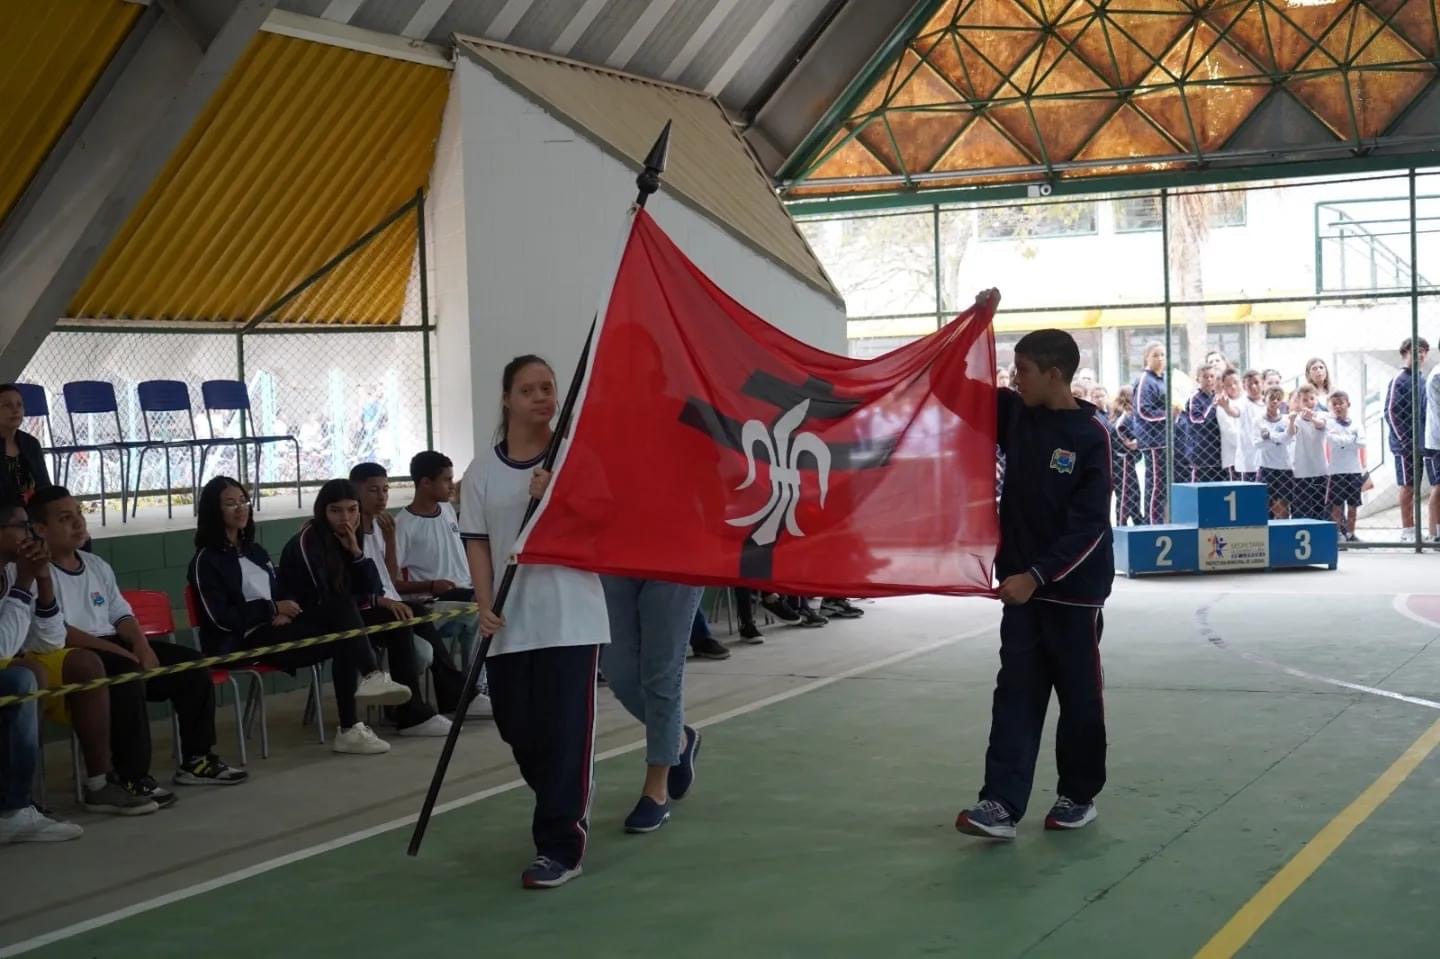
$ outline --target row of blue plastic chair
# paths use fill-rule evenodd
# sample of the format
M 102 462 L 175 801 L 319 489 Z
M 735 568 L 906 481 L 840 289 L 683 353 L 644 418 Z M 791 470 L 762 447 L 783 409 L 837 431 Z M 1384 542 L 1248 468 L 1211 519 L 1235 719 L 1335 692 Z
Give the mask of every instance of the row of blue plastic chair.
M 56 443 L 47 390 L 42 385 L 26 383 L 17 384 L 27 418 L 42 418 L 49 443 L 42 448 L 52 457 L 52 474 L 58 483 L 67 486 L 71 462 L 76 454 L 94 452 L 100 456 L 99 473 L 102 526 L 106 521 L 105 453 L 115 452 L 119 461 L 122 523 L 138 509 L 139 488 L 132 493 L 129 479 L 131 454 L 138 454 L 134 482 L 138 488 L 146 456 L 152 452 L 160 452 L 165 459 L 167 514 L 173 518 L 171 451 L 186 450 L 190 458 L 191 491 L 197 498 L 208 455 L 216 448 L 230 446 L 239 454 L 253 449 L 255 505 L 260 505 L 261 453 L 263 446 L 288 443 L 294 449 L 297 505 L 302 505 L 299 442 L 290 434 L 260 434 L 256 432 L 247 385 L 237 380 L 205 380 L 201 385 L 203 408 L 210 437 L 198 438 L 188 383 L 176 380 L 149 380 L 137 384 L 136 394 L 143 421 L 144 439 L 125 439 L 114 386 L 108 381 L 84 380 L 67 383 L 61 388 L 72 440 L 67 444 Z M 113 416 L 114 440 L 80 443 L 76 417 Z M 238 437 L 217 435 L 213 413 L 241 413 Z M 157 414 L 185 414 L 183 419 L 168 428 L 151 420 Z M 188 435 L 170 435 L 181 431 L 181 425 L 188 427 Z

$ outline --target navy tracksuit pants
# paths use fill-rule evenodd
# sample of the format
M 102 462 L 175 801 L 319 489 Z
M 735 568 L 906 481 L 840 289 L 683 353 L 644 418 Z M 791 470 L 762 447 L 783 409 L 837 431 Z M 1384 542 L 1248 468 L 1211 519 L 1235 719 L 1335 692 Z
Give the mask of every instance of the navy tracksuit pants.
M 985 786 L 979 797 L 1003 803 L 1017 822 L 1024 816 L 1031 792 L 1047 709 L 1053 688 L 1061 705 L 1056 740 L 1059 794 L 1079 803 L 1090 803 L 1105 783 L 1106 738 L 1099 642 L 1104 624 L 1100 607 L 1072 606 L 1032 599 L 1026 604 L 1005 606 L 1001 624 L 1001 666 L 994 695 L 991 733 L 986 758 Z
M 596 693 L 599 646 L 552 647 L 504 654 L 486 660 L 494 718 L 501 737 L 510 747 L 524 779 L 536 795 L 532 831 L 537 854 L 551 858 L 570 869 L 580 864 L 586 848 L 594 783 L 594 750 Z

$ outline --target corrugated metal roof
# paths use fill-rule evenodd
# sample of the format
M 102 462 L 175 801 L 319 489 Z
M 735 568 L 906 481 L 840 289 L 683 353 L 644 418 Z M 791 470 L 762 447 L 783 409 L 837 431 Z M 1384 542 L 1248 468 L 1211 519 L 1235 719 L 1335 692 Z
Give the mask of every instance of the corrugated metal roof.
M 427 182 L 450 79 L 446 70 L 271 34 L 259 34 L 72 301 L 71 317 L 233 322 L 250 320 L 406 202 Z M 406 216 L 272 318 L 280 322 L 388 325 L 399 321 L 415 248 L 415 220 Z
M 717 94 L 730 109 L 743 110 L 777 74 L 789 70 L 791 53 L 835 6 L 836 0 L 365 0 L 361 3 L 318 4 L 312 0 L 279 0 L 282 9 L 319 16 L 367 29 L 448 45 L 451 35 L 482 37 L 670 81 Z
M 119 0 L 48 0 L 42 3 L 0 2 L 0 117 L 0 221 L 8 213 L 26 187 L 144 8 Z
M 774 191 L 764 171 L 715 98 L 676 86 L 477 39 L 460 37 L 460 49 L 498 77 L 638 169 L 664 122 L 674 121 L 665 190 L 721 224 L 745 242 L 839 303 L 840 296 Z

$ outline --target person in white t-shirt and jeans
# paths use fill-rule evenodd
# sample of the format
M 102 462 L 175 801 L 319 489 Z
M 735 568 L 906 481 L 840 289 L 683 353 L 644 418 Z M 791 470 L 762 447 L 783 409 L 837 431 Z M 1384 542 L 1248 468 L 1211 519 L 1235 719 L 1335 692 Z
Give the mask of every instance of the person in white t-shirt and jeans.
M 487 665 L 497 730 L 510 746 L 524 778 L 536 796 L 532 830 L 537 856 L 521 876 L 524 887 L 534 889 L 553 888 L 579 875 L 587 844 L 594 782 L 594 748 L 597 671 L 601 648 L 609 642 L 607 606 L 600 580 L 594 573 L 553 566 L 527 565 L 518 568 L 502 617 L 492 613 L 493 602 L 531 499 L 543 496 L 551 477 L 541 467 L 553 434 L 551 422 L 556 410 L 554 373 L 544 360 L 529 354 L 510 361 L 502 377 L 502 415 L 497 445 L 478 454 L 463 478 L 460 521 L 483 634 L 493 637 Z
M 474 602 L 475 592 L 455 507 L 452 503 L 456 485 L 452 460 L 438 451 L 425 450 L 411 458 L 410 469 L 414 490 L 411 504 L 395 518 L 396 564 L 400 578 L 395 582 L 401 594 L 408 597 L 454 602 Z M 466 715 L 474 718 L 492 715 L 485 674 L 483 668 Z M 474 620 L 467 618 L 440 623 L 436 635 L 446 637 L 460 630 L 462 643 L 469 641 L 474 631 Z

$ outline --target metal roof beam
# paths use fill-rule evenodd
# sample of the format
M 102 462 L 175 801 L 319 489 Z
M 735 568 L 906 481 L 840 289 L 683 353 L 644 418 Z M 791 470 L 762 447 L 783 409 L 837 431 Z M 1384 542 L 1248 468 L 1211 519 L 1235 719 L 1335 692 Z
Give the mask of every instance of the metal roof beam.
M 18 376 L 55 323 L 65 315 L 68 302 L 95 266 L 249 44 L 274 6 L 276 0 L 240 0 L 202 55 L 182 29 L 155 7 L 146 11 L 136 29 L 144 29 L 140 47 L 90 116 L 82 133 L 85 150 L 71 149 L 19 225 L 0 262 L 0 379 L 11 380 Z M 153 116 L 149 125 L 136 119 Z

